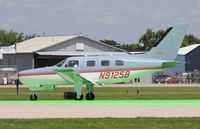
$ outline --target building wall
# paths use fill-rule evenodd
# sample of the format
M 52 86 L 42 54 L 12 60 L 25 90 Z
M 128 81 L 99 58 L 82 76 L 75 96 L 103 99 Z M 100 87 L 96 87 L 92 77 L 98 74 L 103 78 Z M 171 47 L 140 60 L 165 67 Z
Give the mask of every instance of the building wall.
M 75 38 L 64 42 L 56 45 L 54 46 L 52 46 L 42 50 L 40 50 L 40 52 L 51 51 L 68 52 L 82 51 L 85 52 L 103 52 L 101 51 L 110 52 L 122 52 L 119 50 L 106 45 L 100 43 L 93 40 L 88 39 L 83 37 L 77 37 L 79 38 Z M 76 43 L 84 43 L 84 50 L 76 50 Z
M 16 54 L 18 55 L 12 54 L 3 54 L 3 59 L 0 59 L 0 65 L 7 66 L 16 66 L 16 63 L 18 67 L 18 71 L 29 69 L 32 69 L 34 64 L 32 63 L 34 62 L 33 55 L 29 53 L 30 54 L 26 53 L 21 53 L 23 54 Z
M 140 77 L 140 83 L 144 83 L 142 84 L 147 83 L 152 83 L 152 74 L 147 74 L 149 75 L 146 75 L 142 77 Z
M 11 65 L 15 65 L 16 64 L 15 55 L 16 54 L 3 54 L 3 59 L 0 59 L 0 65 L 6 65 L 4 66 Z
M 152 74 L 148 74 L 148 75 L 143 76 L 139 78 L 132 79 L 129 83 L 143 83 L 141 84 L 152 83 L 153 82 L 152 78 Z
M 34 68 L 34 61 L 33 54 L 31 53 L 19 53 L 21 54 L 17 54 L 17 61 L 18 71 L 27 70 L 25 69 L 30 69 Z
M 185 66 L 186 68 L 184 69 L 188 72 L 191 72 L 197 69 L 198 70 L 200 70 L 200 47 L 197 47 L 197 48 L 190 52 L 185 56 L 185 63 L 186 61 Z

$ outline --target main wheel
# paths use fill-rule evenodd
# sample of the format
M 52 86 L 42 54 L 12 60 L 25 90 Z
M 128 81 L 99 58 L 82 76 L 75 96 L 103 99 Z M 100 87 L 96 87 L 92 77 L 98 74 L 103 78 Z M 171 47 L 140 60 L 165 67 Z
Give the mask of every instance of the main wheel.
M 76 96 L 75 96 L 75 100 L 82 100 L 83 99 L 83 95 L 82 93 L 79 99 L 76 98 Z
M 86 95 L 86 99 L 89 100 L 94 100 L 95 96 L 93 93 L 87 93 Z
M 30 100 L 34 101 L 37 100 L 37 95 L 35 94 L 31 94 L 30 99 Z

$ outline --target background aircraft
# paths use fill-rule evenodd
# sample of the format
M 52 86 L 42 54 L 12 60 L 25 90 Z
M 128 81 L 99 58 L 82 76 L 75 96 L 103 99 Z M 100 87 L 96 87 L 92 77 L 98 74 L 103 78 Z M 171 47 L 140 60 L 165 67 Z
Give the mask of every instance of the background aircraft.
M 86 88 L 88 92 L 86 95 L 86 100 L 92 100 L 95 98 L 94 91 L 94 85 L 97 84 L 101 85 L 108 84 L 124 82 L 130 81 L 131 79 L 138 78 L 145 75 L 166 69 L 167 68 L 175 66 L 179 63 L 174 61 L 178 51 L 180 47 L 187 30 L 188 26 L 187 24 L 175 24 L 167 30 L 163 38 L 161 38 L 158 45 L 145 54 L 137 55 L 130 55 L 104 56 L 99 56 L 77 57 L 71 57 L 64 60 L 54 66 L 42 68 L 32 69 L 19 72 L 12 76 L 12 77 L 20 80 L 23 84 L 27 85 L 32 93 L 29 100 L 37 100 L 37 96 L 33 91 L 44 90 L 53 90 L 58 85 L 74 85 L 75 92 L 65 92 L 64 95 L 65 98 L 73 98 L 77 100 L 83 100 L 82 89 L 82 85 L 86 85 Z M 19 81 L 17 81 L 17 93 L 18 91 L 18 87 Z

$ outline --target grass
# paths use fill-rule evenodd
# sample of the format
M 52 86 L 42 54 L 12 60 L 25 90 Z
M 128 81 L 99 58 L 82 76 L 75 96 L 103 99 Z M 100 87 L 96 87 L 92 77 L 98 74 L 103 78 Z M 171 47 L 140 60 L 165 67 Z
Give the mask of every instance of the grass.
M 178 100 L 200 100 L 200 87 L 95 87 L 95 99 L 98 100 Z M 19 91 L 19 96 L 16 96 L 16 89 L 14 88 L 0 88 L 0 100 L 29 100 L 29 97 L 31 93 L 28 88 L 20 88 Z M 72 87 L 64 88 L 56 88 L 56 90 L 52 91 L 36 91 L 37 97 L 38 95 L 38 100 L 63 100 L 63 92 L 70 91 L 74 91 Z M 83 94 L 86 95 L 87 91 L 83 87 Z M 139 89 L 140 93 L 138 96 L 136 93 L 137 89 L 138 91 Z M 85 100 L 85 95 L 84 98 Z
M 8 129 L 12 128 L 21 129 L 64 129 L 62 128 L 71 129 L 122 129 L 133 129 L 131 128 L 140 129 L 166 129 L 170 128 L 175 129 L 195 129 L 200 128 L 200 118 L 93 118 L 95 119 L 87 118 L 80 118 L 76 119 L 0 119 L 0 129 Z
M 103 129 L 101 128 L 108 129 L 125 129 L 123 128 L 129 129 L 133 128 L 140 129 L 164 129 L 168 128 L 179 129 L 195 129 L 200 128 L 200 118 L 86 118 L 68 119 L 70 118 L 62 119 L 57 119 L 0 119 L 0 129 L 8 129 L 12 128 L 21 129 L 36 129 L 34 128 L 41 129 L 59 129 L 63 128 L 70 129 Z M 96 87 L 95 90 L 96 100 L 188 100 L 192 99 L 193 100 L 200 100 L 200 87 L 137 87 L 127 87 L 129 88 L 123 87 Z M 16 88 L 0 88 L 0 100 L 29 100 L 30 92 L 27 88 L 20 88 L 19 92 L 19 96 L 16 96 Z M 73 88 L 58 88 L 53 91 L 37 91 L 38 99 L 41 100 L 63 100 L 63 92 L 68 91 L 73 91 Z M 83 88 L 83 93 L 84 95 L 88 92 Z M 138 96 L 136 93 L 137 90 L 140 90 L 140 94 Z

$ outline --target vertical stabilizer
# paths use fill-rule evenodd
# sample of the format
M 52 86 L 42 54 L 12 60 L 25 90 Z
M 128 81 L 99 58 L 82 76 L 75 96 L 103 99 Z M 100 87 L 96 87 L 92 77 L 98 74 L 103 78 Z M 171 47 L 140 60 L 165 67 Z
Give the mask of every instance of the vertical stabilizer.
M 189 25 L 187 24 L 175 24 L 167 30 L 163 38 L 161 38 L 158 45 L 150 50 L 150 51 L 143 55 L 143 57 L 158 59 L 169 60 L 175 60 L 176 57 L 179 49 L 181 45 L 187 30 Z

